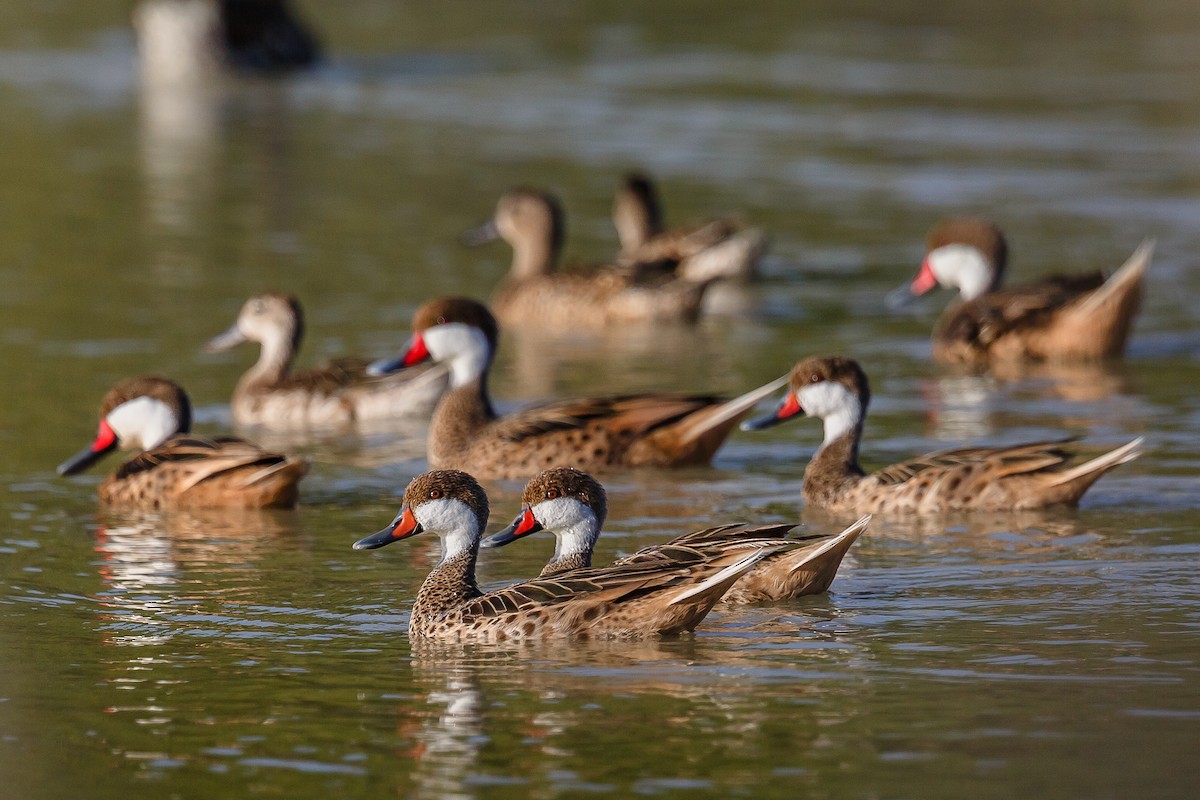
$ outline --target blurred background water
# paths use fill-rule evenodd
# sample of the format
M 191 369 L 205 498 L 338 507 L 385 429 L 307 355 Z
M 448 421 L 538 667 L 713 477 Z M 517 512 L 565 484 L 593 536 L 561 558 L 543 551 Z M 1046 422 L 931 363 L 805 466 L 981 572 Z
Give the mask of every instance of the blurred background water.
M 576 795 L 894 797 L 1193 797 L 1200 775 L 1193 752 L 1200 737 L 1199 407 L 1200 11 L 1192 2 L 840 3 L 394 3 L 377 0 L 297 4 L 324 42 L 323 65 L 285 80 L 239 79 L 166 93 L 139 81 L 130 5 L 61 0 L 0 10 L 0 357 L 0 519 L 0 772 L 12 797 L 380 796 L 481 797 Z M 408 603 L 436 555 L 436 542 L 415 542 L 368 555 L 348 545 L 389 521 L 405 482 L 424 468 L 422 428 L 295 443 L 315 460 L 295 513 L 121 515 L 96 509 L 94 477 L 60 480 L 52 468 L 92 436 L 99 397 L 118 377 L 160 371 L 190 389 L 203 431 L 228 429 L 228 397 L 251 352 L 202 356 L 199 345 L 228 326 L 248 294 L 292 290 L 305 302 L 310 330 L 300 359 L 396 353 L 420 301 L 447 292 L 486 296 L 508 267 L 507 248 L 462 249 L 457 235 L 486 218 L 503 190 L 524 183 L 557 191 L 568 210 L 568 260 L 602 261 L 617 248 L 607 211 L 618 179 L 633 167 L 656 175 L 671 222 L 736 211 L 774 236 L 763 283 L 733 292 L 697 328 L 560 336 L 506 332 L 493 383 L 502 406 L 567 394 L 665 388 L 736 393 L 770 380 L 806 354 L 840 352 L 862 360 L 875 389 L 863 457 L 869 467 L 960 442 L 1010 442 L 1074 432 L 1108 445 L 1145 435 L 1147 454 L 1098 483 L 1077 512 L 877 522 L 851 553 L 829 596 L 715 614 L 693 638 L 664 642 L 516 647 L 412 647 L 404 633 Z M 945 295 L 898 316 L 884 313 L 882 296 L 916 270 L 926 229 L 942 215 L 985 212 L 1008 230 L 1016 281 L 1053 271 L 1117 267 L 1145 236 L 1158 240 L 1145 303 L 1126 361 L 1110 366 L 971 377 L 930 364 L 928 334 Z M 715 522 L 798 520 L 800 474 L 821 434 L 811 420 L 757 435 L 736 434 L 710 468 L 613 476 L 604 558 Z M 551 549 L 545 540 L 486 554 L 480 578 L 491 583 L 533 574 Z M 516 512 L 520 482 L 488 484 L 497 522 Z M 842 522 L 803 512 L 810 529 L 832 531 Z

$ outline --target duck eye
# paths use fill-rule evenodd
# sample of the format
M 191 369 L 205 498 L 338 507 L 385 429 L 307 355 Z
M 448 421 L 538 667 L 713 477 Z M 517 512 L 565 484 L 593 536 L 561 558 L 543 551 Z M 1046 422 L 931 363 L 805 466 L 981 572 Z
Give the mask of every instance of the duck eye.
M 547 500 L 552 500 L 557 499 L 560 495 L 559 490 L 555 489 L 550 489 L 546 491 L 545 496 Z
M 442 325 L 446 324 L 447 320 L 444 316 L 438 316 L 436 320 L 436 325 Z
M 434 500 L 439 499 L 443 497 L 443 491 L 439 489 L 431 489 L 429 492 L 429 499 Z
M 813 374 L 810 378 L 810 382 L 812 383 L 816 383 L 820 381 L 821 379 L 819 375 L 818 375 Z

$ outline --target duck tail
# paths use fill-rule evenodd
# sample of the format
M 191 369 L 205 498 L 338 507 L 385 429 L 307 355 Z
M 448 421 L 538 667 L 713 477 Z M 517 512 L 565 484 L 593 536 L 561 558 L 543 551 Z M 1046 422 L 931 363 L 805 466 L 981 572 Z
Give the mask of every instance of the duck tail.
M 1093 340 L 1092 347 L 1098 346 L 1102 357 L 1117 355 L 1123 350 L 1131 328 L 1133 319 L 1141 304 L 1143 278 L 1151 262 L 1154 248 L 1154 240 L 1146 239 L 1125 263 L 1099 287 L 1088 294 L 1066 312 L 1072 320 Z M 1098 335 L 1100 341 L 1094 341 Z
M 1067 499 L 1072 502 L 1077 501 L 1095 481 L 1108 471 L 1122 464 L 1127 463 L 1139 457 L 1144 439 L 1140 437 L 1126 444 L 1072 468 L 1055 474 L 1049 486 L 1069 488 Z
M 677 605 L 696 598 L 703 598 L 710 607 L 720 599 L 736 581 L 749 571 L 761 560 L 780 548 L 774 547 L 762 547 L 742 556 L 732 563 L 696 584 L 680 592 L 669 601 L 667 605 Z
M 677 433 L 681 444 L 690 444 L 710 435 L 714 435 L 718 446 L 733 426 L 759 402 L 787 385 L 788 376 L 786 375 L 765 385 L 698 413 L 689 416 L 678 423 Z

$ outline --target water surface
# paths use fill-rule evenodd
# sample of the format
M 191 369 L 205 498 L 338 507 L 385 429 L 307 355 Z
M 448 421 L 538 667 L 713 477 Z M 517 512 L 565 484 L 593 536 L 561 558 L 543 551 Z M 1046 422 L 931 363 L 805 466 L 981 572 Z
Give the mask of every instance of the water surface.
M 13 797 L 422 796 L 1073 797 L 1194 796 L 1200 721 L 1197 506 L 1200 201 L 1199 13 L 1186 2 L 895 4 L 763 4 L 752 12 L 711 3 L 577 4 L 553 9 L 507 2 L 446 12 L 363 0 L 347 7 L 305 4 L 331 55 L 321 71 L 283 83 L 236 82 L 218 91 L 161 95 L 139 88 L 133 37 L 113 10 L 79 1 L 0 14 L 0 211 L 4 212 L 0 406 L 0 604 L 0 770 Z M 462 249 L 456 235 L 487 217 L 503 189 L 524 182 L 558 191 L 569 211 L 568 256 L 599 261 L 616 247 L 606 213 L 619 175 L 636 166 L 659 175 L 670 220 L 737 211 L 774 234 L 765 283 L 733 294 L 696 329 L 558 337 L 506 333 L 493 384 L 502 405 L 573 393 L 668 388 L 736 393 L 780 375 L 801 355 L 841 351 L 863 361 L 875 390 L 863 458 L 870 467 L 959 442 L 1009 442 L 1072 433 L 1109 446 L 1145 435 L 1147 454 L 1098 483 L 1077 512 L 878 521 L 854 549 L 828 596 L 714 614 L 696 635 L 679 641 L 514 647 L 413 647 L 404 633 L 411 597 L 436 556 L 436 543 L 419 540 L 367 554 L 348 545 L 392 518 L 402 486 L 421 469 L 422 428 L 295 443 L 314 458 L 302 508 L 292 513 L 119 515 L 95 507 L 96 476 L 60 480 L 52 468 L 92 436 L 99 397 L 119 377 L 155 371 L 173 375 L 190 389 L 205 432 L 228 426 L 227 397 L 252 353 L 200 355 L 201 342 L 228 326 L 246 295 L 269 288 L 296 291 L 309 311 L 304 363 L 339 354 L 396 352 L 416 304 L 440 292 L 485 295 L 506 269 L 506 248 Z M 1158 241 L 1145 305 L 1128 358 L 1118 365 L 978 377 L 932 366 L 927 335 L 944 296 L 897 317 L 884 314 L 881 297 L 916 269 L 925 231 L 940 215 L 985 211 L 1009 231 L 1016 280 L 1057 269 L 1116 268 L 1146 236 Z M 734 437 L 710 468 L 613 476 L 604 559 L 713 522 L 799 520 L 822 532 L 845 523 L 800 509 L 800 474 L 820 435 L 812 420 Z M 480 577 L 489 584 L 535 573 L 552 546 L 537 540 L 486 555 Z M 497 525 L 516 511 L 519 483 L 488 484 Z

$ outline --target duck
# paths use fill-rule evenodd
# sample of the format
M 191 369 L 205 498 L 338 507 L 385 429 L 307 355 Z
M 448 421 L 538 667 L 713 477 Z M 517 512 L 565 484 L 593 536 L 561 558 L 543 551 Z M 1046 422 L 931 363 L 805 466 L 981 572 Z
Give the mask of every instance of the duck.
M 620 246 L 618 263 L 625 265 L 663 265 L 678 277 L 697 282 L 718 279 L 744 282 L 755 277 L 758 264 L 769 243 L 768 236 L 760 229 L 743 229 L 735 219 L 726 217 L 683 228 L 665 230 L 658 194 L 653 179 L 643 172 L 634 172 L 625 176 L 614 195 L 612 218 Z
M 497 346 L 499 328 L 495 318 L 481 302 L 465 297 L 442 297 L 428 301 L 416 310 L 412 325 L 413 334 L 401 357 L 374 362 L 368 371 L 383 375 L 431 360 L 449 366 L 451 385 L 434 410 L 426 449 L 431 469 L 466 469 L 484 479 L 520 479 L 549 467 L 566 465 L 592 471 L 637 467 L 672 467 L 707 463 L 736 424 L 757 402 L 785 384 L 785 378 L 728 401 L 711 395 L 648 393 L 556 400 L 500 416 L 495 412 L 488 390 L 488 377 Z
M 709 281 L 695 281 L 613 265 L 566 272 L 556 271 L 564 236 L 564 216 L 558 199 L 545 191 L 522 187 L 505 193 L 499 200 L 492 219 L 464 234 L 463 241 L 473 246 L 503 238 L 514 249 L 511 270 L 491 294 L 490 303 L 500 321 L 508 327 L 529 326 L 570 329 L 597 329 L 616 324 L 693 323 L 698 319 Z
M 230 405 L 235 425 L 282 429 L 351 425 L 358 422 L 409 417 L 428 417 L 448 385 L 448 372 L 440 365 L 382 379 L 366 374 L 370 360 L 350 357 L 333 360 L 318 368 L 292 373 L 292 366 L 304 334 L 304 312 L 297 297 L 289 293 L 265 293 L 247 299 L 230 329 L 206 342 L 205 350 L 211 353 L 227 350 L 249 340 L 261 344 L 259 360 L 238 381 Z
M 308 461 L 268 451 L 246 440 L 230 437 L 208 438 L 189 434 L 192 416 L 190 400 L 180 385 L 162 376 L 141 376 L 121 380 L 105 394 L 101 404 L 99 430 L 91 445 L 58 466 L 58 474 L 66 476 L 81 472 L 115 449 L 131 449 L 139 451 L 102 482 L 98 490 L 99 501 L 108 506 L 142 509 L 208 508 L 290 508 L 297 504 L 299 482 L 309 469 Z
M 489 515 L 487 494 L 474 477 L 460 470 L 433 470 L 413 478 L 405 490 L 400 512 L 384 529 L 353 543 L 356 550 L 374 549 L 427 532 L 441 538 L 442 558 L 420 586 L 409 618 L 408 633 L 412 639 L 484 640 L 493 641 L 562 638 L 625 638 L 674 635 L 692 631 L 731 586 L 770 552 L 771 548 L 706 555 L 681 554 L 680 558 L 619 567 L 576 570 L 551 579 L 536 579 L 484 593 L 477 586 L 475 571 L 481 537 Z
M 1006 446 L 965 447 L 926 454 L 868 474 L 859 465 L 858 452 L 870 396 L 867 376 L 857 361 L 837 355 L 802 359 L 790 372 L 788 392 L 774 413 L 742 424 L 743 430 L 759 430 L 805 414 L 822 419 L 825 438 L 804 471 L 803 496 L 806 505 L 837 513 L 870 514 L 931 514 L 956 511 L 1017 511 L 1059 506 L 1074 507 L 1090 486 L 1113 467 L 1133 461 L 1140 453 L 1141 438 L 1086 460 L 1072 439 L 1042 441 Z
M 320 59 L 320 47 L 316 37 L 297 15 L 288 0 L 141 0 L 133 12 L 133 24 L 137 37 L 143 82 L 178 86 L 212 78 L 223 66 L 244 74 L 273 75 L 313 66 Z
M 649 546 L 614 562 L 613 567 L 678 557 L 680 551 L 708 554 L 734 550 L 749 551 L 786 542 L 795 546 L 769 554 L 732 586 L 721 599 L 722 603 L 737 604 L 786 600 L 827 591 L 846 553 L 866 528 L 871 518 L 866 515 L 837 535 L 787 539 L 797 526 L 789 524 L 751 526 L 743 523 L 726 524 L 684 534 L 662 544 Z M 556 536 L 556 549 L 551 559 L 542 570 L 538 578 L 551 578 L 573 570 L 592 567 L 593 552 L 607 515 L 607 499 L 603 485 L 587 472 L 569 467 L 557 467 L 538 474 L 525 485 L 521 508 L 511 525 L 483 540 L 482 547 L 500 547 L 544 529 Z
M 958 217 L 939 221 L 928 234 L 926 252 L 916 278 L 888 295 L 887 304 L 895 309 L 939 286 L 959 290 L 958 301 L 947 308 L 936 323 L 933 335 L 933 358 L 940 363 L 985 367 L 990 364 L 1019 361 L 1095 361 L 1122 356 L 1141 301 L 1144 277 L 1153 256 L 1154 242 L 1146 239 L 1123 265 L 1107 279 L 1101 272 L 1053 277 L 1010 289 L 1000 289 L 1008 263 L 1008 245 L 1002 230 L 992 222 L 982 217 Z

